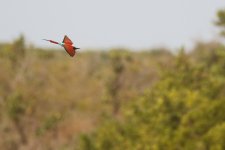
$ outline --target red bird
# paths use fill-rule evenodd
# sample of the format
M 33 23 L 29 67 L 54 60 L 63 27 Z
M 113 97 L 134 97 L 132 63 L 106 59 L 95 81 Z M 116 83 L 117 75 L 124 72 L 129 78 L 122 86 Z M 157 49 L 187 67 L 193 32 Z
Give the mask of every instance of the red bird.
M 76 54 L 76 50 L 81 48 L 75 48 L 77 47 L 73 46 L 73 42 L 68 38 L 69 37 L 65 35 L 63 40 L 60 44 L 60 42 L 56 42 L 52 40 L 43 39 L 43 40 L 48 41 L 52 43 L 57 44 L 63 47 L 64 47 L 64 48 L 68 54 L 72 57 Z

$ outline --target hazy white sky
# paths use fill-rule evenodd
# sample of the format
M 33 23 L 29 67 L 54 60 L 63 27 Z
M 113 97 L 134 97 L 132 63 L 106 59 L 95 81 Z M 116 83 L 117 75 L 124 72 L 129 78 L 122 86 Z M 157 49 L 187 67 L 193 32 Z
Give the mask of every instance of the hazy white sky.
M 190 46 L 196 39 L 205 40 L 209 40 L 216 37 L 217 31 L 213 24 L 218 9 L 225 8 L 225 0 L 0 0 L 0 41 L 11 41 L 17 37 L 23 32 L 28 42 L 35 44 L 37 46 L 51 46 L 40 39 L 45 38 L 61 41 L 65 33 L 73 40 L 77 47 L 86 48 L 97 48 L 124 47 L 138 49 L 162 46 L 166 46 L 172 48 L 176 48 L 182 46 Z

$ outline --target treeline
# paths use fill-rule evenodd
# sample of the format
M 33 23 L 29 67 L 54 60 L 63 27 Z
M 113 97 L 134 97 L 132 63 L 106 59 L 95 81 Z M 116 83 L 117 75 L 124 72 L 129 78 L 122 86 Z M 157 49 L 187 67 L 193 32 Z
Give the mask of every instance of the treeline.
M 26 46 L 26 42 L 23 35 L 11 43 L 4 43 L 0 44 L 0 115 L 0 135 L 5 138 L 0 138 L 0 149 L 33 149 L 34 147 L 38 149 L 61 149 L 80 148 L 80 134 L 89 133 L 102 123 L 106 116 L 113 117 L 115 119 L 122 117 L 121 113 L 123 106 L 126 106 L 133 99 L 142 95 L 158 81 L 161 73 L 159 68 L 168 66 L 174 57 L 168 50 L 160 49 L 142 52 L 132 52 L 122 49 L 118 49 L 107 51 L 89 51 L 79 52 L 75 58 L 69 57 L 65 51 L 47 50 L 42 49 L 31 46 Z
M 186 53 L 184 49 L 178 50 L 176 54 L 164 49 L 159 49 L 140 52 L 134 52 L 118 49 L 105 52 L 101 51 L 92 51 L 80 52 L 75 58 L 71 58 L 63 51 L 48 51 L 25 46 L 23 36 L 10 44 L 1 44 L 0 59 L 1 70 L 0 79 L 0 133 L 2 137 L 0 144 L 1 149 L 31 149 L 35 147 L 39 149 L 151 149 L 224 149 L 225 123 L 225 48 L 223 44 L 214 42 L 210 43 L 198 43 L 192 51 Z
M 170 62 L 170 66 L 161 68 L 160 79 L 153 86 L 142 95 L 134 99 L 124 106 L 121 111 L 121 120 L 116 119 L 112 116 L 104 120 L 101 126 L 97 127 L 97 130 L 92 134 L 82 136 L 82 149 L 87 149 L 98 150 L 109 149 L 160 150 L 178 150 L 182 149 L 217 150 L 221 150 L 225 149 L 225 76 L 225 46 L 218 44 L 199 44 L 196 49 L 188 54 L 182 51 Z

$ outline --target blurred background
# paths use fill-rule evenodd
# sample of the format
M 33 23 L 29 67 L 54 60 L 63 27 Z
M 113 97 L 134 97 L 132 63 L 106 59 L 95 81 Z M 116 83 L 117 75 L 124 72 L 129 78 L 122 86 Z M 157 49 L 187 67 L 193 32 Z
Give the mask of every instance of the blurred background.
M 224 43 L 225 31 L 225 1 L 218 0 L 210 1 L 178 0 L 164 1 L 160 0 L 138 1 L 119 0 L 109 1 L 98 0 L 94 1 L 68 0 L 63 1 L 43 0 L 36 1 L 32 0 L 13 1 L 9 0 L 1 2 L 0 9 L 0 114 L 0 149 L 7 150 L 101 150 L 109 149 L 160 150 L 190 150 L 194 149 L 203 150 L 225 150 L 225 47 Z M 64 35 L 68 35 L 77 46 L 81 48 L 75 57 L 70 57 L 64 49 L 41 40 L 45 38 L 61 42 Z

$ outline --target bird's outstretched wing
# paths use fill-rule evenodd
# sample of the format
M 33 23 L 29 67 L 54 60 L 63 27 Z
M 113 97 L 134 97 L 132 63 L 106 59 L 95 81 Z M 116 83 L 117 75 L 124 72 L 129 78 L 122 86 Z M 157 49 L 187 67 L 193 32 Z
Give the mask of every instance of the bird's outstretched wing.
M 66 45 L 63 46 L 64 48 L 71 57 L 73 57 L 75 54 L 76 53 L 73 46 L 71 45 L 64 44 Z
M 69 39 L 67 35 L 65 35 L 63 41 L 63 43 L 71 45 L 73 45 L 73 42 Z

